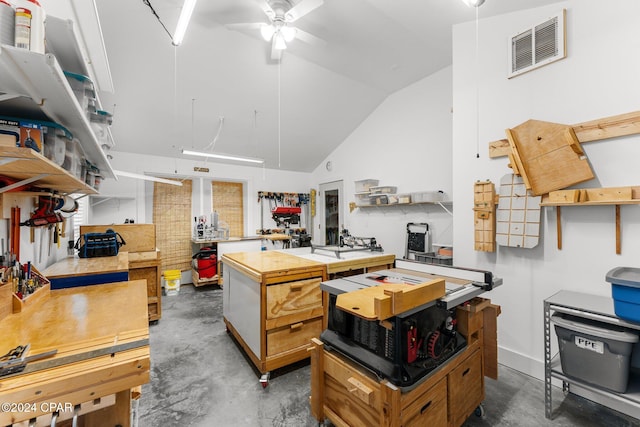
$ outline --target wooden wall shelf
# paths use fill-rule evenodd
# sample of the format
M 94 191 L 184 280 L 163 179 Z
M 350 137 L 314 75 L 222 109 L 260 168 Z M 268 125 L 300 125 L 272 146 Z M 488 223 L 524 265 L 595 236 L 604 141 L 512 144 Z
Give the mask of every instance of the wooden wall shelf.
M 37 152 L 29 148 L 21 147 L 0 147 L 0 175 L 18 180 L 17 185 L 32 183 L 36 186 L 49 189 L 54 189 L 61 192 L 68 193 L 97 194 L 96 190 Z M 0 193 L 6 192 L 9 187 L 0 188 Z
M 557 245 L 558 249 L 562 249 L 561 207 L 566 206 L 615 206 L 615 223 L 616 245 L 616 254 L 621 254 L 621 214 L 620 205 L 627 205 L 640 204 L 640 186 L 628 187 L 605 188 L 587 189 L 563 190 L 552 192 L 543 196 L 540 206 L 547 206 L 556 207 L 557 237 Z

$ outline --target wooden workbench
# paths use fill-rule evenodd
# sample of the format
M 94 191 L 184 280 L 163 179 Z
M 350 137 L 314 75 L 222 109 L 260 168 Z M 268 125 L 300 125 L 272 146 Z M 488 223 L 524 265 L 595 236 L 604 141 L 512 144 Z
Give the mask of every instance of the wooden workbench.
M 332 279 L 386 269 L 393 268 L 395 258 L 395 254 L 386 254 L 382 252 L 370 251 L 355 251 L 342 253 L 338 259 L 332 251 L 317 251 L 312 253 L 311 247 L 301 247 L 283 250 L 281 252 L 297 256 L 306 259 L 322 263 L 326 265 L 328 279 Z
M 56 404 L 62 404 L 61 417 L 72 416 L 76 405 L 84 411 L 107 406 L 82 415 L 84 425 L 97 426 L 130 426 L 130 405 L 131 389 L 149 381 L 150 358 L 146 287 L 143 280 L 132 281 L 51 291 L 50 298 L 37 305 L 27 307 L 23 312 L 8 316 L 0 322 L 1 350 L 2 354 L 19 345 L 31 344 L 30 356 L 57 349 L 55 356 L 29 363 L 24 372 L 0 378 L 0 402 L 21 405 L 22 411 L 0 411 L 0 425 L 10 425 L 36 417 L 41 425 L 48 425 L 49 411 Z
M 308 357 L 307 349 L 309 341 L 312 337 L 318 337 L 323 327 L 323 304 L 320 282 L 325 279 L 325 266 L 320 263 L 275 251 L 228 253 L 222 256 L 225 281 L 223 296 L 223 310 L 224 320 L 228 330 L 236 339 L 256 367 L 263 375 L 261 382 L 266 387 L 270 371 L 304 359 Z
M 147 283 L 148 313 L 150 322 L 157 321 L 161 318 L 162 306 L 161 266 L 162 262 L 160 251 L 156 247 L 156 224 L 106 224 L 104 225 L 80 225 L 80 236 L 89 233 L 101 233 L 110 229 L 120 234 L 122 238 L 126 243 L 120 250 L 128 252 L 128 267 L 130 280 L 146 279 Z
M 342 259 L 310 253 L 310 248 L 297 248 L 292 250 L 228 253 L 222 256 L 225 281 L 223 296 L 223 311 L 225 324 L 257 368 L 263 375 L 261 381 L 264 385 L 268 383 L 268 375 L 270 371 L 309 357 L 307 350 L 309 339 L 319 336 L 326 325 L 327 296 L 320 290 L 320 282 L 331 277 L 339 277 L 392 267 L 395 259 L 393 254 L 388 255 L 377 252 L 356 252 L 348 259 Z
M 48 267 L 42 272 L 51 282 L 51 289 L 59 289 L 73 287 L 116 282 L 128 280 L 129 258 L 127 252 L 119 252 L 117 256 L 89 258 L 80 258 L 76 255 L 65 258 L 55 263 Z

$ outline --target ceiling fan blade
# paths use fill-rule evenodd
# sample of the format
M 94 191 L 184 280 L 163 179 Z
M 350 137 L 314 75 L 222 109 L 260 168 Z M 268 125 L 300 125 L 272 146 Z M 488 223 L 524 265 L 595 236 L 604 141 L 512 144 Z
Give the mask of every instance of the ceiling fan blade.
M 267 0 L 255 0 L 255 1 L 260 7 L 267 16 L 271 20 L 275 17 L 275 13 L 273 9 L 271 7 Z
M 327 42 L 324 40 L 298 28 L 296 28 L 296 38 L 304 42 L 315 46 L 322 47 L 326 46 Z
M 255 22 L 257 23 L 234 23 L 225 25 L 226 28 L 232 30 L 240 31 L 249 30 L 260 30 L 262 26 L 267 24 L 265 24 L 260 22 Z
M 276 49 L 275 44 L 276 46 L 276 37 L 273 37 L 272 41 L 271 54 L 271 60 L 279 61 L 281 59 L 283 50 L 281 49 Z
M 285 13 L 285 17 L 287 22 L 293 22 L 299 19 L 310 12 L 314 10 L 323 4 L 325 0 L 303 0 L 293 7 L 287 12 Z

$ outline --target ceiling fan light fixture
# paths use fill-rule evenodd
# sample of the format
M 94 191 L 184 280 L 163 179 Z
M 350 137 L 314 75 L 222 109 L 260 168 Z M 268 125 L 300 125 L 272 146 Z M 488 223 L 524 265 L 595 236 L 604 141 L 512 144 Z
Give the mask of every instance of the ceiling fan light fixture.
M 478 7 L 482 5 L 485 1 L 486 0 L 463 0 L 464 3 L 469 7 Z
M 273 36 L 275 32 L 275 28 L 271 25 L 265 24 L 260 27 L 260 31 L 261 35 L 265 41 L 270 41 Z
M 287 47 L 283 33 L 279 31 L 275 33 L 274 38 L 274 48 L 278 50 L 285 50 Z
M 290 42 L 295 39 L 296 33 L 296 28 L 286 25 L 282 27 L 281 26 L 280 33 L 281 33 L 283 37 L 285 42 Z

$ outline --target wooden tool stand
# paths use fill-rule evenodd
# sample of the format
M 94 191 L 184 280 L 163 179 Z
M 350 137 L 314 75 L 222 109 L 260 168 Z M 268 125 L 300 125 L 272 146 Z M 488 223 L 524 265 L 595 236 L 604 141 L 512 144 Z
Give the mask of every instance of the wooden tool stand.
M 337 426 L 460 426 L 472 413 L 482 417 L 484 410 L 481 404 L 484 399 L 484 376 L 497 377 L 497 359 L 496 320 L 501 307 L 492 305 L 488 299 L 476 298 L 457 309 L 458 331 L 467 338 L 467 347 L 421 380 L 409 390 L 403 390 L 385 379 L 381 379 L 357 363 L 336 351 L 325 347 L 323 342 L 312 338 L 312 346 L 308 349 L 311 355 L 311 394 L 310 401 L 312 414 L 320 423 L 327 419 Z

